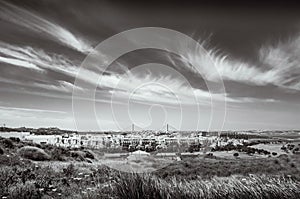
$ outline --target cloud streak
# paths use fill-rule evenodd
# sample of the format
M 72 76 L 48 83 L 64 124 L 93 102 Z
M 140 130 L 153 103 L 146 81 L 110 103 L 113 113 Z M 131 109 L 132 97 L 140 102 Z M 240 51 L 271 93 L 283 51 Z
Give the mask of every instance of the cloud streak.
M 66 112 L 60 111 L 48 110 L 42 109 L 28 108 L 12 107 L 6 107 L 0 106 L 0 109 L 4 110 L 15 111 L 19 111 L 34 112 L 47 113 L 51 113 L 66 114 Z
M 48 54 L 43 50 L 26 46 L 25 47 L 12 45 L 1 42 L 0 45 L 0 52 L 4 57 L 0 57 L 0 61 L 11 64 L 44 72 L 40 75 L 46 75 L 49 70 L 55 71 L 73 78 L 87 83 L 92 86 L 83 87 L 80 85 L 74 85 L 74 83 L 64 80 L 58 80 L 54 79 L 43 83 L 39 81 L 37 83 L 34 79 L 28 86 L 34 88 L 39 88 L 68 93 L 72 93 L 74 89 L 80 92 L 84 92 L 88 89 L 95 86 L 106 92 L 109 97 L 113 95 L 114 100 L 121 101 L 130 97 L 133 100 L 137 102 L 144 102 L 142 101 L 170 104 L 174 105 L 179 103 L 186 104 L 192 104 L 199 103 L 204 105 L 208 105 L 213 100 L 221 101 L 225 100 L 229 102 L 251 102 L 256 100 L 253 98 L 235 98 L 230 97 L 225 93 L 213 93 L 200 89 L 191 87 L 188 82 L 166 74 L 158 76 L 150 72 L 138 74 L 133 74 L 130 72 L 121 74 L 116 72 L 109 71 L 109 74 L 100 74 L 87 68 L 81 68 L 81 69 L 64 56 L 55 54 Z M 12 83 L 12 82 L 3 77 L 1 81 Z M 24 83 L 13 80 L 18 85 L 24 85 Z M 140 86 L 150 81 L 151 83 L 141 88 Z M 207 73 L 208 68 L 202 69 Z M 122 65 L 122 72 L 126 66 Z M 214 77 L 212 76 L 206 78 L 211 79 Z M 198 57 L 197 60 L 204 61 Z M 134 90 L 139 87 L 139 89 Z
M 36 82 L 36 79 L 31 79 L 27 86 L 32 87 L 41 88 L 49 90 L 59 91 L 63 92 L 72 93 L 73 89 L 83 89 L 73 85 L 73 83 L 63 80 L 56 79 L 46 78 L 49 71 L 55 71 L 62 74 L 75 78 L 77 73 L 78 67 L 73 64 L 70 60 L 65 57 L 61 55 L 53 54 L 50 55 L 40 49 L 34 49 L 30 47 L 26 46 L 24 47 L 12 45 L 2 42 L 0 42 L 0 62 L 2 62 L 24 68 L 31 69 L 33 73 L 37 70 L 40 81 Z M 10 80 L 3 76 L 0 80 L 2 82 L 24 86 L 24 82 L 22 82 L 17 79 Z M 24 78 L 30 78 L 30 75 L 29 75 Z
M 279 44 L 274 46 L 270 45 L 266 45 L 257 51 L 259 58 L 255 64 L 252 64 L 235 59 L 227 56 L 214 49 L 209 49 L 206 41 L 202 42 L 199 49 L 190 49 L 187 44 L 181 46 L 180 58 L 168 54 L 167 57 L 175 66 L 179 62 L 179 67 L 193 72 L 207 80 L 214 81 L 218 81 L 220 76 L 222 80 L 228 80 L 245 83 L 253 85 L 265 86 L 269 84 L 283 88 L 300 90 L 299 84 L 300 82 L 300 38 L 299 36 L 287 42 L 279 42 Z M 206 49 L 207 53 L 203 53 L 203 48 Z M 218 73 L 214 72 L 217 70 Z
M 59 43 L 78 51 L 85 54 L 91 52 L 92 46 L 86 41 L 76 36 L 68 30 L 64 28 L 59 25 L 52 22 L 24 9 L 8 3 L 1 0 L 0 5 L 0 19 L 6 20 L 40 34 L 47 35 L 51 39 Z
M 278 42 L 276 45 L 264 46 L 259 50 L 259 59 L 265 68 L 270 71 L 274 75 L 270 79 L 277 85 L 281 86 L 285 88 L 290 88 L 300 90 L 300 34 L 297 37 L 289 39 L 288 41 L 282 42 Z
M 16 59 L 3 57 L 0 57 L 0 62 L 1 62 L 13 65 L 20 66 L 26 68 L 35 70 L 39 71 L 43 71 L 43 70 L 34 64 L 33 64 L 29 62 L 24 61 Z

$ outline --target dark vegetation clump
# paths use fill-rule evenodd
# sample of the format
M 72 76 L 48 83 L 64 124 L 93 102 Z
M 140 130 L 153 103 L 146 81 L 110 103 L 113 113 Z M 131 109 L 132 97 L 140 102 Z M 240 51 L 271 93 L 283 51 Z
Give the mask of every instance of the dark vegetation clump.
M 5 148 L 11 149 L 14 148 L 14 144 L 12 140 L 7 138 L 2 138 L 0 141 L 1 145 Z
M 24 146 L 18 150 L 18 154 L 19 153 L 21 157 L 26 158 L 31 160 L 42 161 L 49 160 L 52 158 L 42 149 L 37 147 L 29 146 Z
M 0 155 L 4 154 L 4 149 L 3 151 L 2 147 L 0 147 Z
M 80 161 L 91 162 L 96 159 L 96 155 L 91 150 L 81 149 L 72 149 L 65 147 L 60 147 L 47 144 L 40 144 L 29 142 L 24 142 L 17 138 L 0 138 L 0 155 L 5 153 L 11 156 L 19 156 L 28 159 L 38 161 Z

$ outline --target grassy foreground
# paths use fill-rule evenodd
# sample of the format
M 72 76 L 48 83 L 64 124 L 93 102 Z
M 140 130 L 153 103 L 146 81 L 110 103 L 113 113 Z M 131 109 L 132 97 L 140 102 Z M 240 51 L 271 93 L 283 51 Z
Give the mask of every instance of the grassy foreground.
M 178 199 L 185 198 L 196 199 L 201 198 L 205 199 L 238 198 L 264 198 L 268 199 L 279 198 L 299 198 L 300 194 L 300 183 L 287 179 L 275 177 L 269 177 L 265 176 L 261 177 L 257 176 L 247 177 L 236 176 L 226 177 L 214 177 L 208 180 L 203 180 L 199 179 L 190 181 L 173 179 L 168 181 L 149 175 L 144 175 L 142 176 L 134 174 L 128 175 L 121 175 L 120 179 L 114 186 L 114 190 L 118 198 L 129 198 L 133 199 L 144 198 L 157 198 L 161 199 L 166 198 L 174 198 Z
M 80 199 L 113 198 L 122 198 L 133 199 L 146 198 L 150 199 L 155 198 L 182 198 L 180 199 L 189 198 L 217 199 L 230 198 L 247 198 L 251 199 L 260 198 L 271 199 L 275 198 L 298 199 L 300 195 L 300 182 L 287 177 L 271 176 L 261 176 L 253 175 L 249 176 L 235 175 L 228 177 L 213 177 L 209 179 L 200 179 L 188 180 L 180 179 L 175 176 L 171 178 L 164 179 L 153 174 L 143 174 L 123 173 L 101 166 L 97 168 L 80 168 L 72 164 L 60 170 L 55 170 L 50 167 L 41 167 L 34 165 L 29 165 L 2 166 L 0 169 L 0 194 L 2 198 L 10 198 L 14 199 L 29 198 L 76 198 Z
M 300 180 L 298 167 L 300 156 L 270 158 L 266 159 L 249 160 L 239 159 L 232 160 L 212 159 L 186 159 L 168 166 L 151 174 L 145 174 L 123 173 L 101 165 L 101 160 L 98 161 L 92 151 L 82 150 L 76 151 L 47 146 L 43 149 L 36 145 L 28 147 L 25 143 L 12 141 L 5 139 L 0 140 L 0 186 L 0 199 L 48 199 L 55 198 L 96 199 L 100 198 L 127 199 L 161 199 L 166 198 L 185 199 L 227 199 L 238 199 L 243 198 L 248 199 L 300 199 Z

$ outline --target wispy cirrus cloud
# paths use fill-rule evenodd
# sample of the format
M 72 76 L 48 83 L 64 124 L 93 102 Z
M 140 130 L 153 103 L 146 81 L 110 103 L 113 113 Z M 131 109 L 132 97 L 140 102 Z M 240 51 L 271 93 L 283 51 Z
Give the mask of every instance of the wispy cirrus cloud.
M 213 96 L 207 91 L 193 88 L 188 86 L 186 82 L 177 79 L 170 76 L 156 76 L 152 73 L 136 75 L 130 73 L 122 74 L 111 71 L 106 75 L 95 72 L 98 70 L 90 70 L 87 68 L 80 68 L 78 66 L 64 56 L 57 55 L 52 53 L 51 55 L 40 49 L 28 47 L 12 45 L 1 42 L 0 45 L 0 53 L 6 57 L 17 60 L 17 63 L 30 63 L 35 66 L 37 70 L 45 71 L 44 73 L 47 77 L 47 71 L 52 70 L 58 72 L 87 83 L 94 86 L 105 90 L 111 94 L 114 93 L 115 99 L 118 100 L 122 100 L 131 96 L 132 100 L 141 101 L 170 103 L 169 104 L 178 103 L 176 97 L 180 98 L 180 103 L 189 104 L 193 103 L 190 97 L 197 97 L 203 103 L 209 103 L 211 97 L 221 100 L 226 96 L 223 94 L 213 94 Z M 62 80 L 54 80 L 43 83 L 34 80 L 27 86 L 50 90 L 71 93 L 75 89 L 78 91 L 84 91 L 83 87 L 73 84 L 75 83 Z M 7 78 L 2 78 L 0 81 L 4 81 L 9 83 L 15 82 L 17 85 L 23 85 L 23 82 L 16 82 L 19 80 L 7 81 Z M 146 82 L 150 82 L 152 83 L 132 93 L 136 88 L 145 83 Z M 167 88 L 159 86 L 157 85 L 167 85 Z M 122 70 L 127 67 L 122 65 Z M 19 64 L 15 64 L 21 67 L 24 67 Z
M 257 52 L 259 58 L 256 63 L 252 64 L 238 60 L 223 54 L 218 50 L 211 48 L 207 48 L 207 42 L 205 41 L 200 45 L 199 49 L 192 49 L 188 48 L 188 45 L 183 45 L 181 49 L 180 58 L 170 55 L 166 56 L 175 66 L 180 60 L 180 64 L 178 67 L 184 68 L 202 76 L 204 79 L 212 81 L 227 80 L 255 85 L 264 86 L 269 84 L 284 88 L 300 90 L 299 83 L 300 85 L 300 38 L 299 36 L 286 42 L 280 42 L 276 45 L 263 45 Z M 207 53 L 202 53 L 204 48 Z
M 80 68 L 66 57 L 52 53 L 50 54 L 40 49 L 26 46 L 17 46 L 1 42 L 0 45 L 0 53 L 3 57 L 16 60 L 15 65 L 22 67 L 25 67 L 21 63 L 29 63 L 36 67 L 35 69 L 39 71 L 44 71 L 43 75 L 47 76 L 47 72 L 50 70 L 60 73 L 95 86 L 88 86 L 85 88 L 80 85 L 76 85 L 72 82 L 66 80 L 54 79 L 44 82 L 33 80 L 28 86 L 32 88 L 38 88 L 69 93 L 72 93 L 74 89 L 81 92 L 92 87 L 96 87 L 105 91 L 109 95 L 113 95 L 115 100 L 120 101 L 130 98 L 138 102 L 146 101 L 151 102 L 159 102 L 167 104 L 178 104 L 176 103 L 189 104 L 197 103 L 204 104 L 209 104 L 213 100 L 235 102 L 246 102 L 255 101 L 255 98 L 241 98 L 235 99 L 229 96 L 225 93 L 212 93 L 209 91 L 191 87 L 188 82 L 181 79 L 166 74 L 158 76 L 150 72 L 146 73 L 134 74 L 130 72 L 124 73 L 126 66 L 121 65 L 123 73 L 121 73 L 110 71 L 106 74 L 101 74 L 102 71 L 90 70 L 92 68 Z M 4 81 L 10 84 L 14 82 L 19 85 L 23 85 L 23 82 L 15 82 L 19 80 L 8 81 L 7 78 L 2 78 L 0 81 Z M 143 87 L 139 87 L 147 82 L 151 83 Z
M 75 90 L 79 90 L 81 91 L 85 90 L 80 87 L 78 87 L 71 83 L 66 81 L 58 80 L 56 84 L 49 84 L 33 83 L 33 87 L 43 88 L 48 90 L 52 90 L 61 92 L 72 93 L 74 89 Z
M 203 54 L 201 49 L 191 49 L 186 45 L 181 48 L 180 66 L 183 70 L 190 70 L 196 73 L 200 73 L 206 80 L 213 81 L 219 80 L 219 75 L 224 80 L 229 80 L 246 83 L 252 85 L 266 85 L 270 84 L 286 88 L 300 90 L 300 83 L 298 74 L 299 58 L 299 38 L 295 41 L 282 43 L 276 46 L 264 46 L 258 51 L 259 59 L 256 64 L 252 64 L 231 58 L 212 48 L 208 48 L 207 42 L 201 43 L 201 48 L 205 48 L 207 53 Z M 49 54 L 43 50 L 26 46 L 16 46 L 0 42 L 0 62 L 2 62 L 41 72 L 47 72 L 47 70 L 52 70 L 81 80 L 98 86 L 98 80 L 100 75 L 96 70 L 82 69 L 78 75 L 79 66 L 62 55 L 58 55 L 53 53 Z M 6 2 L 1 2 L 1 8 L 0 18 L 26 28 L 37 33 L 42 33 L 52 40 L 85 54 L 91 52 L 92 46 L 88 42 L 77 36 L 67 29 L 34 13 Z M 182 96 L 187 103 L 191 95 L 196 95 L 202 99 L 208 100 L 212 97 L 220 100 L 226 98 L 227 101 L 238 102 L 243 100 L 228 97 L 226 93 L 212 94 L 208 91 L 203 90 L 196 88 L 189 87 L 175 79 L 167 76 L 163 77 L 157 77 L 154 75 L 140 77 L 136 76 L 128 76 L 126 81 L 123 76 L 113 72 L 109 74 L 101 76 L 102 86 L 111 91 L 114 91 L 114 86 L 118 84 L 119 90 L 114 92 L 121 95 L 128 94 L 132 88 L 144 82 L 146 77 L 150 81 L 167 85 L 170 85 L 177 95 Z M 140 100 L 173 101 L 174 103 L 174 97 L 171 93 L 164 89 L 159 89 L 155 86 L 148 86 L 134 94 L 133 97 Z M 83 88 L 75 86 L 72 82 L 61 80 L 54 80 L 45 84 L 36 81 L 31 85 L 41 88 L 65 92 L 70 92 L 73 88 L 81 90 Z M 178 62 L 178 60 L 170 55 L 170 59 L 175 66 Z M 126 67 L 122 65 L 122 71 L 126 71 Z M 212 68 L 216 67 L 218 73 Z M 245 97 L 244 101 L 248 101 Z
M 286 41 L 279 41 L 276 45 L 263 46 L 259 51 L 259 60 L 268 71 L 272 72 L 273 76 L 269 78 L 277 85 L 281 86 L 285 88 L 290 88 L 300 90 L 300 35 L 297 36 Z
M 39 71 L 43 71 L 44 70 L 40 68 L 34 64 L 30 62 L 25 61 L 17 59 L 4 57 L 0 57 L 0 62 L 3 62 L 9 64 L 18 66 L 30 69 Z
M 63 111 L 47 110 L 43 109 L 29 108 L 12 107 L 6 107 L 0 106 L 0 109 L 4 110 L 13 111 L 20 111 L 33 112 L 48 113 L 52 113 L 65 114 L 67 113 Z
M 13 45 L 2 42 L 0 42 L 0 55 L 3 54 L 2 58 L 6 57 L 10 59 L 16 60 L 17 61 L 13 64 L 19 66 L 24 66 L 20 63 L 26 62 L 31 64 L 37 68 L 39 70 L 47 69 L 51 69 L 61 71 L 73 72 L 75 71 L 74 67 L 77 67 L 73 64 L 74 63 L 64 56 L 52 53 L 53 54 L 49 54 L 44 51 L 44 50 L 27 46 L 21 46 Z
M 24 9 L 11 4 L 1 0 L 0 5 L 0 18 L 11 22 L 18 25 L 26 28 L 36 33 L 48 36 L 50 39 L 80 52 L 86 54 L 92 51 L 92 47 L 90 43 L 84 39 L 80 38 L 65 28 L 31 12 Z
M 44 51 L 43 50 L 26 46 L 21 46 L 11 45 L 0 41 L 0 62 L 2 62 L 24 68 L 32 69 L 32 72 L 38 72 L 37 79 L 30 79 L 31 75 L 26 76 L 25 78 L 31 81 L 26 81 L 28 87 L 35 88 L 41 88 L 49 90 L 65 92 L 72 93 L 73 89 L 82 89 L 75 86 L 67 80 L 56 79 L 53 77 L 48 77 L 48 71 L 54 71 L 75 78 L 78 68 L 74 63 L 67 58 L 61 55 L 53 54 L 49 54 Z M 9 79 L 6 77 L 1 77 L 0 80 L 2 82 L 22 86 L 27 85 L 18 79 Z M 17 76 L 22 75 L 20 74 L 16 74 Z

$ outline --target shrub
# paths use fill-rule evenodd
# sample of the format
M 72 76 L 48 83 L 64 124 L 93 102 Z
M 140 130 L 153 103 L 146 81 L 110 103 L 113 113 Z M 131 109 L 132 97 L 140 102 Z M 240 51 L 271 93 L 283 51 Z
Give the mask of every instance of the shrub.
M 2 145 L 6 148 L 14 148 L 14 144 L 13 144 L 12 140 L 5 138 L 1 140 Z
M 272 155 L 275 156 L 278 154 L 276 152 L 272 152 Z
M 21 183 L 18 183 L 10 188 L 9 191 L 10 198 L 17 199 L 30 199 L 32 198 L 37 199 L 42 198 L 42 194 L 40 193 L 39 192 L 36 188 L 33 182 L 26 182 L 25 184 Z
M 0 155 L 4 154 L 4 150 L 0 147 Z
M 234 157 L 238 157 L 239 155 L 239 153 L 234 153 L 233 155 Z
M 72 157 L 74 158 L 78 161 L 84 161 L 85 159 L 85 152 L 81 151 L 70 151 L 71 158 Z
M 281 150 L 286 150 L 287 149 L 284 145 L 283 147 L 282 145 Z
M 14 137 L 10 137 L 9 139 L 14 142 L 20 143 L 18 142 L 20 142 L 20 138 Z
M 12 168 L 7 166 L 3 166 L 1 167 L 0 168 L 0 196 L 6 195 L 8 192 L 8 185 L 13 184 L 17 182 L 17 179 L 16 172 L 14 172 Z
M 275 165 L 276 164 L 277 164 L 281 163 L 277 160 L 274 160 Z
M 77 171 L 77 170 L 74 165 L 75 164 L 70 164 L 65 168 L 63 169 L 63 173 L 68 177 L 75 175 L 75 174 Z
M 88 150 L 83 151 L 85 152 L 85 157 L 91 159 L 95 159 L 95 157 L 94 153 Z
M 69 155 L 69 153 L 66 149 L 57 147 L 58 148 L 54 148 L 51 152 L 51 156 L 52 160 L 65 161 L 66 159 L 65 157 Z
M 205 157 L 209 158 L 213 157 L 213 153 L 209 153 L 205 155 Z
M 37 147 L 27 146 L 20 148 L 18 152 L 22 157 L 33 160 L 39 161 L 50 160 L 50 157 L 44 150 Z
M 295 168 L 297 166 L 293 163 L 292 162 L 290 166 L 293 168 Z

